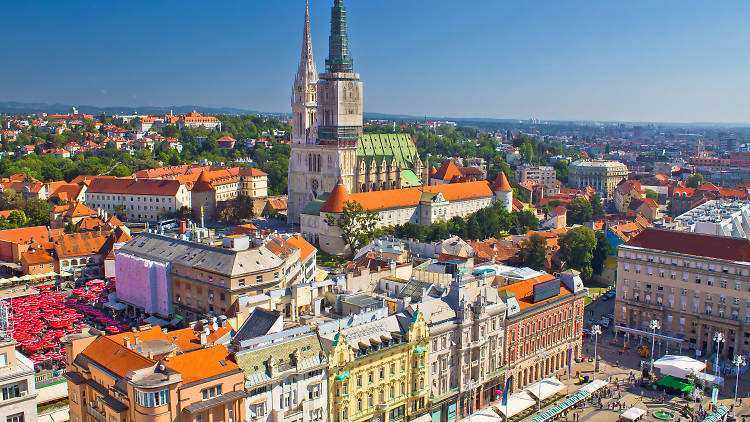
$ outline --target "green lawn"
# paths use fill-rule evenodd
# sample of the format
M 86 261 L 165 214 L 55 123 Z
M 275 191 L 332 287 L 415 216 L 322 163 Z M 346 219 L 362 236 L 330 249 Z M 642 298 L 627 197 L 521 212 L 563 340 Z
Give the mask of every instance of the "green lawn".
M 348 260 L 339 256 L 331 255 L 326 253 L 321 250 L 318 250 L 316 257 L 317 258 L 316 262 L 319 267 L 334 268 L 341 267 Z

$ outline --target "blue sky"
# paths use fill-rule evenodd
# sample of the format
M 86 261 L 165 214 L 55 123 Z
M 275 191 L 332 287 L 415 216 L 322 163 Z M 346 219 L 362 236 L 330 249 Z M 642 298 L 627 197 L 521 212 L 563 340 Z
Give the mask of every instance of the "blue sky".
M 750 1 L 630 1 L 346 0 L 355 67 L 365 84 L 365 111 L 431 116 L 693 122 L 750 122 L 750 30 L 747 23 Z M 3 4 L 3 38 L 0 42 L 0 100 L 103 105 L 183 105 L 228 106 L 267 111 L 288 111 L 291 83 L 299 60 L 304 0 L 141 1 L 114 2 L 82 1 L 16 1 Z M 311 0 L 314 51 L 319 72 L 323 70 L 332 0 Z

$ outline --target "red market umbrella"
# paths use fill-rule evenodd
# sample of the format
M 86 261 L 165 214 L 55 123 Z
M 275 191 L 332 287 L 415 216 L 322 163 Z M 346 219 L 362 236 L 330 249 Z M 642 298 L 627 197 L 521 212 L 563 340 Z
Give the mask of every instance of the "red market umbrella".
M 106 331 L 111 334 L 116 334 L 120 333 L 120 329 L 116 326 L 108 326 L 107 328 L 106 326 Z

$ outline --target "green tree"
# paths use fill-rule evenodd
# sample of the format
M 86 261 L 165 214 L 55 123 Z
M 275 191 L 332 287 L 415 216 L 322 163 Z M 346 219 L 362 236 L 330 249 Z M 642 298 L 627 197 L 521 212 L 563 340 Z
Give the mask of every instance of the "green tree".
M 530 210 L 521 210 L 523 211 L 514 212 L 518 225 L 518 234 L 524 234 L 531 230 L 537 230 L 539 223 L 536 213 Z
M 609 254 L 610 246 L 607 238 L 605 233 L 598 231 L 596 234 L 596 246 L 594 251 L 591 265 L 594 273 L 597 274 L 601 274 L 603 270 L 605 262 Z
M 651 189 L 645 189 L 645 193 L 646 197 L 651 199 L 655 201 L 658 200 L 658 193 L 655 191 Z
M 519 253 L 519 260 L 526 266 L 536 270 L 545 270 L 547 251 L 547 241 L 540 234 L 533 234 L 523 241 Z
M 566 221 L 569 225 L 576 224 L 583 224 L 584 222 L 591 221 L 593 214 L 593 208 L 590 201 L 581 197 L 582 198 L 577 198 L 571 201 L 566 205 L 567 211 Z
M 27 220 L 25 214 L 20 210 L 14 210 L 9 213 L 7 220 L 8 223 L 15 228 L 22 227 L 26 226 Z
M 371 241 L 378 219 L 378 214 L 374 211 L 365 209 L 359 202 L 353 201 L 346 201 L 341 214 L 337 217 L 331 214 L 326 214 L 326 223 L 330 226 L 336 226 L 340 229 L 342 239 L 349 248 L 352 255 L 359 249 Z
M 566 262 L 566 267 L 575 269 L 581 272 L 581 276 L 585 279 L 590 279 L 593 273 L 592 264 L 594 250 L 597 244 L 596 234 L 587 227 L 580 226 L 570 230 L 560 238 L 559 242 L 560 250 L 559 250 L 561 259 Z
M 552 164 L 556 172 L 556 178 L 562 182 L 566 184 L 568 180 L 568 176 L 569 166 L 568 161 L 564 160 L 560 160 Z
M 533 161 L 534 155 L 534 149 L 532 144 L 528 142 L 524 142 L 520 147 L 520 152 L 522 160 L 526 163 L 530 163 Z
M 591 204 L 592 214 L 592 218 L 597 219 L 604 218 L 605 214 L 605 210 L 603 206 L 601 198 L 597 193 L 591 196 L 589 201 Z
M 686 186 L 692 188 L 697 188 L 704 184 L 704 179 L 702 175 L 703 174 L 697 173 L 688 177 L 686 182 Z

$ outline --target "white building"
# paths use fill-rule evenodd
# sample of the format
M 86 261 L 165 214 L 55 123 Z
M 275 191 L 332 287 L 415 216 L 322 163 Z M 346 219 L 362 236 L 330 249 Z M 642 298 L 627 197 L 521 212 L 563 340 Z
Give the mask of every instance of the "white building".
M 328 215 L 339 216 L 349 201 L 359 203 L 366 209 L 376 211 L 378 215 L 377 227 L 385 227 L 410 223 L 427 225 L 440 221 L 447 221 L 454 217 L 465 217 L 481 209 L 492 206 L 496 201 L 500 201 L 509 213 L 512 209 L 512 189 L 502 171 L 495 182 L 491 184 L 487 181 L 479 181 L 400 189 L 389 191 L 375 191 L 350 194 L 342 184 L 337 185 L 328 196 L 311 202 L 301 213 L 301 232 L 307 239 L 320 244 L 321 249 L 329 253 L 338 254 L 343 253 L 347 247 L 341 237 L 340 230 L 335 226 L 329 226 L 326 221 Z
M 718 200 L 710 200 L 675 218 L 670 228 L 680 231 L 687 231 L 697 233 L 729 237 L 749 239 L 750 231 L 750 202 L 746 201 Z
M 183 207 L 191 207 L 191 194 L 185 185 L 176 180 L 124 179 L 101 177 L 92 180 L 87 191 L 86 204 L 91 209 L 101 209 L 130 221 L 139 221 L 144 222 L 160 220 L 165 215 L 176 211 Z
M 327 422 L 327 359 L 317 335 L 307 326 L 256 336 L 259 329 L 265 328 L 259 318 L 250 318 L 239 330 L 233 341 L 240 350 L 235 353 L 237 363 L 245 373 L 245 389 L 249 395 L 246 399 L 248 420 L 256 422 Z M 271 323 L 273 313 L 262 313 Z

